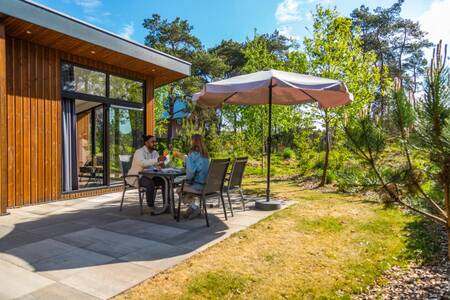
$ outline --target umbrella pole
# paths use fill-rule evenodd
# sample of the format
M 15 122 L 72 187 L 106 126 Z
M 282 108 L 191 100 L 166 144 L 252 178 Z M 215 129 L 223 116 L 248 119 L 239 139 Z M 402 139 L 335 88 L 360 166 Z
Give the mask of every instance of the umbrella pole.
M 272 91 L 273 87 L 272 82 L 269 87 L 269 115 L 268 130 L 267 145 L 268 143 L 267 150 L 267 181 L 266 198 L 265 202 L 263 199 L 255 201 L 255 208 L 259 210 L 263 210 L 267 211 L 272 210 L 276 210 L 281 208 L 281 202 L 274 200 L 270 200 L 270 175 L 271 155 L 271 151 L 272 135 L 271 131 L 272 125 Z
M 266 197 L 266 201 L 269 202 L 270 200 L 270 175 L 271 155 L 271 146 L 272 138 L 271 134 L 272 122 L 272 84 L 270 84 L 269 89 L 269 120 L 268 125 L 267 152 L 267 182 Z

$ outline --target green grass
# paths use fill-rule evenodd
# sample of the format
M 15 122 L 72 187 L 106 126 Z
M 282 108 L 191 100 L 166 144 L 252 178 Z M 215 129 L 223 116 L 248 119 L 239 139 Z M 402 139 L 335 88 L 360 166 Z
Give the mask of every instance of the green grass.
M 325 217 L 309 219 L 302 219 L 298 220 L 297 225 L 297 230 L 302 231 L 316 233 L 326 232 L 335 233 L 342 231 L 344 225 L 344 221 L 338 218 L 329 216 L 325 216 Z
M 198 275 L 191 281 L 187 287 L 188 295 L 203 297 L 206 294 L 208 299 L 226 299 L 235 297 L 242 294 L 251 287 L 252 279 L 251 277 L 237 273 L 222 271 L 216 272 L 206 272 Z
M 301 190 L 295 182 L 274 182 L 273 193 L 279 197 L 295 200 L 296 204 L 269 217 L 243 231 L 234 234 L 227 239 L 175 267 L 132 289 L 121 297 L 127 299 L 302 299 L 349 299 L 353 295 L 361 292 L 376 281 L 385 270 L 395 265 L 403 267 L 413 260 L 425 261 L 430 260 L 437 249 L 437 243 L 419 217 L 405 214 L 398 209 L 367 201 L 360 196 L 307 190 Z M 259 177 L 247 182 L 247 188 L 257 192 L 263 191 L 265 182 Z

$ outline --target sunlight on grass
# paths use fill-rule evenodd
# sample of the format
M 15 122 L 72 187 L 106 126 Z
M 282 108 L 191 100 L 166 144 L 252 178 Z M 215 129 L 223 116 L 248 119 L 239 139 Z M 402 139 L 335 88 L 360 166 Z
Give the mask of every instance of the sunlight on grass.
M 420 221 L 418 217 L 407 215 L 395 208 L 385 208 L 380 204 L 367 201 L 356 195 L 346 195 L 309 190 L 302 190 L 293 182 L 278 182 L 273 184 L 273 191 L 276 196 L 297 201 L 295 205 L 270 216 L 245 230 L 232 235 L 227 239 L 175 267 L 132 289 L 119 297 L 126 299 L 269 299 L 277 298 L 344 299 L 362 291 L 375 281 L 385 270 L 394 265 L 404 266 L 412 259 L 417 259 L 424 247 L 423 242 L 418 244 L 410 243 L 409 237 L 417 234 L 417 226 L 410 225 Z M 246 182 L 247 186 L 256 190 L 264 187 L 265 182 L 260 178 L 255 178 Z
M 299 231 L 312 232 L 335 232 L 333 233 L 340 232 L 343 228 L 343 224 L 344 222 L 337 218 L 327 216 L 329 217 L 324 217 L 316 219 L 309 220 L 305 219 L 298 220 L 296 229 Z
M 249 288 L 252 281 L 251 277 L 235 273 L 223 271 L 219 271 L 217 272 L 208 272 L 197 275 L 189 284 L 187 288 L 188 294 L 199 296 L 208 295 L 208 298 L 213 299 L 221 299 L 235 297 L 238 295 L 242 294 Z

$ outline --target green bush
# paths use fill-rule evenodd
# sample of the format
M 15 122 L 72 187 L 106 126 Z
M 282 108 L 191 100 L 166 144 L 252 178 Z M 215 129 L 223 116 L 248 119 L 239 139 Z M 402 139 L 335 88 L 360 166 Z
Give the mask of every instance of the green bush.
M 291 148 L 287 147 L 286 147 L 283 152 L 283 158 L 286 159 L 293 159 L 295 155 L 295 153 Z

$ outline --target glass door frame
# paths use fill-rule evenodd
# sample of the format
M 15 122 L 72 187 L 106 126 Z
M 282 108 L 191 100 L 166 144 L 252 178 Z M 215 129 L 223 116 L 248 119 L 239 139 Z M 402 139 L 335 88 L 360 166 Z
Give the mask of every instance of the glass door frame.
M 147 86 L 145 80 L 136 80 L 120 74 L 113 73 L 68 61 L 61 60 L 61 63 L 65 63 L 84 68 L 89 70 L 98 71 L 106 74 L 106 83 L 105 97 L 64 90 L 63 88 L 63 84 L 61 84 L 61 102 L 65 99 L 70 99 L 74 102 L 76 99 L 99 103 L 99 105 L 92 108 L 94 112 L 101 104 L 103 108 L 103 185 L 101 186 L 89 188 L 79 188 L 75 190 L 63 192 L 64 193 L 69 193 L 102 188 L 111 186 L 110 175 L 109 131 L 110 107 L 118 107 L 135 110 L 143 110 L 143 127 L 145 132 L 147 117 L 146 104 L 145 106 L 147 92 L 146 90 Z M 116 76 L 141 82 L 143 85 L 142 103 L 131 102 L 124 100 L 110 98 L 110 75 Z M 95 118 L 91 118 L 93 119 L 91 126 L 95 126 Z M 62 139 L 66 138 L 62 134 Z M 114 186 L 120 184 L 120 183 L 112 185 Z M 60 79 L 62 82 L 62 77 Z M 93 139 L 96 138 L 92 136 Z

